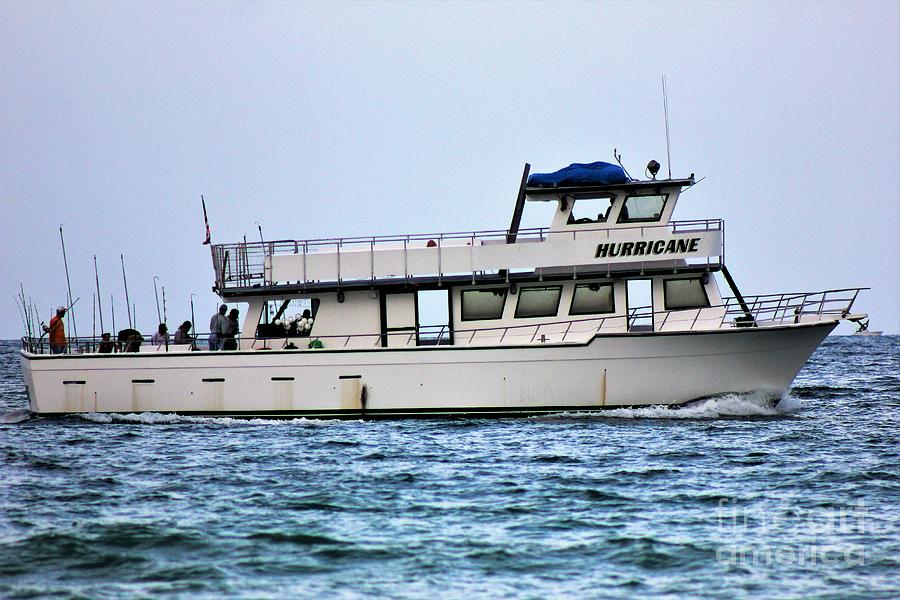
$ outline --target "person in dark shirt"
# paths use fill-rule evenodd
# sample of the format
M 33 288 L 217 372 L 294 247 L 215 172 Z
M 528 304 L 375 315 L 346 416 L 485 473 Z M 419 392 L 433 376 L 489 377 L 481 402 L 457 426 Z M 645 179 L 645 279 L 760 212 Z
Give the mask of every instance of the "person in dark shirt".
M 123 329 L 118 332 L 117 339 L 122 352 L 139 352 L 139 349 L 144 339 L 140 332 L 134 329 Z
M 174 334 L 174 344 L 192 344 L 193 342 L 192 336 L 189 334 L 193 324 L 190 321 L 186 321 L 181 324 Z
M 232 309 L 229 313 L 227 318 L 228 320 L 224 330 L 224 342 L 222 348 L 224 350 L 237 350 L 237 336 L 239 332 L 238 325 L 238 321 L 239 309 Z
M 102 334 L 101 339 L 97 352 L 100 353 L 113 353 L 115 347 L 110 338 L 110 333 L 107 332 Z

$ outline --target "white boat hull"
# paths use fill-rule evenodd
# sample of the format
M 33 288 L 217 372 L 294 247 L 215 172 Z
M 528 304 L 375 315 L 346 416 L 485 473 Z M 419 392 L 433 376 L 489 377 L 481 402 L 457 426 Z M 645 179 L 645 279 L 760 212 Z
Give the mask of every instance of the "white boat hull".
M 837 325 L 836 320 L 821 323 L 697 332 L 600 335 L 586 344 L 540 345 L 517 347 L 440 347 L 357 350 L 211 352 L 49 356 L 21 353 L 32 413 L 41 417 L 77 413 L 119 413 L 152 412 L 241 416 L 374 418 L 436 414 L 511 415 L 654 405 L 680 405 L 695 399 L 722 394 L 758 392 L 779 398 L 823 338 Z

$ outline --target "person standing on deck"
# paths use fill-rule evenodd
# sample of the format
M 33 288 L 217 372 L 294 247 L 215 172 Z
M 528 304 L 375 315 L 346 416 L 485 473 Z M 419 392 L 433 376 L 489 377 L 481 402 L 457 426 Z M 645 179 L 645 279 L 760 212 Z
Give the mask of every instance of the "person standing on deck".
M 232 309 L 227 317 L 226 324 L 223 334 L 223 342 L 221 346 L 223 350 L 238 350 L 237 337 L 239 333 L 238 322 L 239 311 L 236 309 Z
M 185 321 L 176 331 L 174 335 L 174 342 L 176 345 L 189 344 L 193 344 L 193 340 L 190 331 L 192 327 L 192 323 L 189 321 Z
M 168 346 L 168 342 L 169 336 L 166 323 L 162 323 L 158 325 L 158 330 L 151 338 L 151 344 L 154 346 Z
M 51 318 L 49 326 L 42 324 L 44 332 L 49 333 L 50 347 L 51 354 L 64 354 L 67 343 L 63 319 L 67 311 L 66 307 L 59 306 L 56 311 L 56 315 Z
M 225 314 L 227 310 L 227 306 L 222 304 L 217 313 L 212 316 L 210 323 L 209 350 L 213 351 L 221 349 L 223 341 L 225 329 L 227 325 L 228 320 Z

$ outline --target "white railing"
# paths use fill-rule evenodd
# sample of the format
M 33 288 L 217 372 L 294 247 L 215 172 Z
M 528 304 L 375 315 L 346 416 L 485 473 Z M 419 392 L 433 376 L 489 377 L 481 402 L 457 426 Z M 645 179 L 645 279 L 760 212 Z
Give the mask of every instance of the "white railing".
M 278 255 L 302 255 L 304 262 L 302 271 L 306 273 L 305 262 L 307 255 L 328 253 L 336 255 L 336 280 L 341 281 L 340 265 L 341 253 L 355 252 L 361 250 L 370 252 L 374 272 L 374 255 L 377 250 L 402 248 L 404 255 L 410 248 L 423 247 L 435 247 L 440 258 L 441 247 L 467 245 L 471 246 L 504 243 L 511 232 L 507 230 L 488 230 L 484 231 L 424 233 L 378 236 L 285 240 L 213 245 L 212 250 L 217 289 L 239 288 L 272 284 L 266 278 L 266 258 Z M 648 232 L 663 232 L 675 234 L 710 231 L 724 231 L 724 221 L 720 219 L 672 221 L 668 223 L 623 227 L 606 227 L 553 230 L 546 228 L 521 229 L 517 233 L 516 243 L 540 242 L 546 240 L 549 235 L 560 236 L 570 236 L 573 240 L 588 235 L 596 238 L 598 233 L 604 233 L 607 239 L 614 239 L 623 233 L 636 232 L 641 236 Z M 724 239 L 720 254 L 720 260 L 724 260 Z
M 381 348 L 388 347 L 498 345 L 508 344 L 527 345 L 539 343 L 572 344 L 584 343 L 601 332 L 637 332 L 636 323 L 649 319 L 653 331 L 664 331 L 670 317 L 689 311 L 652 311 L 649 306 L 630 309 L 627 314 L 533 324 L 451 330 L 446 326 L 423 326 L 415 330 L 400 332 L 265 338 L 235 338 L 235 349 L 273 350 L 293 346 L 296 350 Z M 743 307 L 736 298 L 725 298 L 723 304 L 691 310 L 697 314 L 683 331 L 701 331 L 748 327 L 762 328 L 842 319 L 848 315 L 860 291 L 869 288 L 847 288 L 817 292 L 774 294 L 744 297 Z M 62 353 L 67 354 L 97 353 L 103 341 L 95 337 L 70 339 Z M 22 349 L 34 354 L 49 354 L 51 350 L 48 339 L 22 337 Z M 129 349 L 124 342 L 107 349 L 109 353 L 144 350 L 143 346 Z M 162 347 L 154 351 L 163 352 L 191 351 L 191 345 Z M 194 337 L 194 350 L 202 350 L 208 336 L 202 335 Z M 717 313 L 716 319 L 700 318 L 704 314 Z

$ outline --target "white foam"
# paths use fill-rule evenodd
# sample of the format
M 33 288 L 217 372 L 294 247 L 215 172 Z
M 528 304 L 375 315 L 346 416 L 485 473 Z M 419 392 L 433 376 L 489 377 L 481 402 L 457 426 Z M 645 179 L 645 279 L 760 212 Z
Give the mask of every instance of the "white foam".
M 30 410 L 26 408 L 27 409 L 16 409 L 3 412 L 0 412 L 0 424 L 13 424 L 22 422 L 28 420 L 30 417 Z
M 746 416 L 775 416 L 796 411 L 800 406 L 799 400 L 785 393 L 776 405 L 769 396 L 761 393 L 752 393 L 748 394 L 726 394 L 705 399 L 683 407 L 670 407 L 660 405 L 627 409 L 613 409 L 596 412 L 562 413 L 543 418 L 568 418 L 579 417 L 602 418 L 647 419 L 714 419 L 723 417 Z
M 77 415 L 83 419 L 97 423 L 111 423 L 115 422 L 149 424 L 210 424 L 224 426 L 270 425 L 287 425 L 307 427 L 316 427 L 347 423 L 348 421 L 298 418 L 292 419 L 263 419 L 257 418 L 245 419 L 226 417 L 208 417 L 179 415 L 174 413 L 155 413 L 146 412 L 142 413 L 85 413 Z M 362 421 L 349 421 L 358 423 Z

